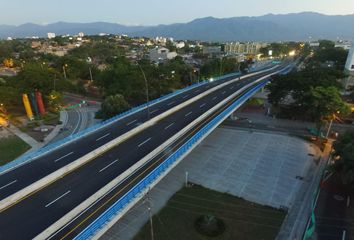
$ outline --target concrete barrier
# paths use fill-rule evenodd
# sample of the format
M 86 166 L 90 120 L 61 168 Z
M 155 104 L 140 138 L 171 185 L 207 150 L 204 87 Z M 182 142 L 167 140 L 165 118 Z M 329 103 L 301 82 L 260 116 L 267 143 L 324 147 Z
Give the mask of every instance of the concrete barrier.
M 167 147 L 177 140 L 187 132 L 191 130 L 195 125 L 203 121 L 211 114 L 226 103 L 233 99 L 239 94 L 248 88 L 265 79 L 279 72 L 280 71 L 267 75 L 245 86 L 234 93 L 210 109 L 205 113 L 200 116 L 172 137 L 166 141 L 143 158 L 137 162 L 131 167 L 119 176 L 113 180 L 90 197 L 68 213 L 36 237 L 35 239 L 41 239 L 48 238 L 57 232 L 61 228 L 77 218 L 81 214 L 86 210 L 112 191 L 113 190 L 126 179 L 144 166 Z M 234 82 L 238 80 L 232 80 Z

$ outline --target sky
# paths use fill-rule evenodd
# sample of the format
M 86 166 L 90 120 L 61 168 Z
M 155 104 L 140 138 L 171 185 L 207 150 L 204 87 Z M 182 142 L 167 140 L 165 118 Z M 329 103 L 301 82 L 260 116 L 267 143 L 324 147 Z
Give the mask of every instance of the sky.
M 242 16 L 258 16 L 270 13 L 279 14 L 308 11 L 312 11 L 332 15 L 354 14 L 354 5 L 353 0 L 250 0 L 248 1 L 242 0 L 140 0 L 0 0 L 1 11 L 0 12 L 0 24 L 15 25 L 31 22 L 31 23 L 44 24 L 53 23 L 58 21 L 75 22 L 90 22 L 101 21 L 131 25 L 154 25 L 161 24 L 182 23 L 190 21 L 196 18 L 211 16 L 219 18 Z

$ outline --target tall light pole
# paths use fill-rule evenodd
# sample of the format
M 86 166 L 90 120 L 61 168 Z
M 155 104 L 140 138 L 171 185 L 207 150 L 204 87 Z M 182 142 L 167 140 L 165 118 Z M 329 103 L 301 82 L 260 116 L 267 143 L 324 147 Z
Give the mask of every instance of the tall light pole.
M 223 59 L 223 55 L 220 59 L 220 71 L 219 76 L 223 75 L 222 74 L 222 69 Z
M 332 127 L 333 121 L 336 117 L 336 116 L 337 115 L 333 114 L 327 130 L 326 136 L 326 140 L 327 139 L 330 133 L 330 131 Z M 341 113 L 339 112 L 341 111 L 337 111 L 337 114 Z
M 91 67 L 89 67 L 90 78 L 91 84 L 93 81 L 93 79 Z
M 138 62 L 136 62 L 140 70 L 141 71 L 144 78 L 146 91 L 146 96 L 147 112 L 147 116 L 148 120 L 150 119 L 150 115 L 149 102 L 149 97 L 148 82 L 145 74 L 142 68 Z
M 66 64 L 64 65 L 63 65 L 62 69 L 63 67 L 63 70 L 64 78 L 67 79 L 66 68 L 68 65 Z

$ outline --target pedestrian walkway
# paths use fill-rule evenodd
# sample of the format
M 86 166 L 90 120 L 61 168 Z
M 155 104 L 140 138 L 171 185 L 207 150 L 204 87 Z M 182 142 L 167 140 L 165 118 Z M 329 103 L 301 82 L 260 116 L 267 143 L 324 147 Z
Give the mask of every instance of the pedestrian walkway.
M 37 141 L 33 138 L 27 134 L 23 132 L 13 125 L 11 123 L 7 128 L 9 131 L 21 139 L 29 145 L 33 149 L 38 149 L 40 147 L 41 143 Z
M 24 154 L 35 151 L 45 146 L 57 136 L 64 123 L 65 122 L 66 122 L 67 115 L 65 111 L 61 111 L 60 114 L 60 118 L 59 120 L 63 123 L 59 125 L 56 125 L 52 131 L 44 138 L 43 142 L 40 142 L 36 140 L 29 135 L 24 132 L 23 132 L 15 126 L 11 124 L 7 127 L 8 130 L 15 135 L 20 138 L 30 146 L 32 148 L 25 153 Z

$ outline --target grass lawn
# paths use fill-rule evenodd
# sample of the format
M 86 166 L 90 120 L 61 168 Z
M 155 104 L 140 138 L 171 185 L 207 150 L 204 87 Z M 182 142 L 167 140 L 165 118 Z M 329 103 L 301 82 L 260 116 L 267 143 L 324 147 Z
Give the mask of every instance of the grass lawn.
M 13 160 L 28 150 L 31 147 L 29 145 L 16 136 L 11 136 L 9 137 L 0 139 L 0 165 L 3 165 Z
M 287 212 L 252 203 L 225 193 L 221 193 L 195 185 L 193 187 L 183 188 L 179 191 L 169 200 L 167 204 L 157 215 L 153 216 L 153 227 L 155 240 L 210 240 L 227 240 L 258 240 L 275 239 Z M 224 221 L 226 228 L 225 232 L 221 235 L 212 238 L 201 235 L 195 230 L 194 225 L 195 220 L 200 216 L 211 214 Z M 149 221 L 134 238 L 134 240 L 146 240 L 151 239 L 150 234 L 150 225 Z

